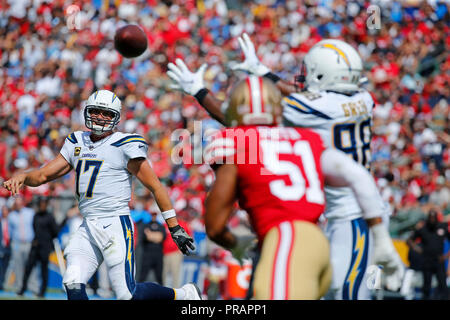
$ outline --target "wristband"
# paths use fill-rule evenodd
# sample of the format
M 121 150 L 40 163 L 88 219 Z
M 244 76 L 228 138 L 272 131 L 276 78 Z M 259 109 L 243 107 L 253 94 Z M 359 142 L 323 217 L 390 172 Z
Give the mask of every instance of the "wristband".
M 173 217 L 176 217 L 176 213 L 174 209 L 170 209 L 170 210 L 165 211 L 161 213 L 164 219 L 166 220 Z
M 264 77 L 265 77 L 269 79 L 275 83 L 277 83 L 280 79 L 281 81 L 281 78 L 275 74 L 271 72 L 269 72 L 264 75 Z
M 209 92 L 209 90 L 205 88 L 203 88 L 199 90 L 194 96 L 201 105 L 202 105 L 202 102 L 205 97 Z
M 181 230 L 181 226 L 179 225 L 174 226 L 176 227 L 169 227 L 169 231 L 172 233 L 173 233 L 179 230 L 180 228 Z

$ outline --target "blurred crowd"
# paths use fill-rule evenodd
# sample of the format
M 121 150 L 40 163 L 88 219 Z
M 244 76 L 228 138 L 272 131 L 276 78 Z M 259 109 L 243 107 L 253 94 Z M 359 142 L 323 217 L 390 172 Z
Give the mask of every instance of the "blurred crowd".
M 371 92 L 375 101 L 372 148 L 373 152 L 372 170 L 383 196 L 392 205 L 391 232 L 395 237 L 406 238 L 417 222 L 423 219 L 431 208 L 437 210 L 441 221 L 450 221 L 449 115 L 450 91 L 450 5 L 444 0 L 415 1 L 273 0 L 244 1 L 210 0 L 110 0 L 0 0 L 0 178 L 5 179 L 20 171 L 38 167 L 57 155 L 67 135 L 76 130 L 84 130 L 83 103 L 93 91 L 102 88 L 112 90 L 122 99 L 123 111 L 119 130 L 142 134 L 150 144 L 149 157 L 157 174 L 168 187 L 177 212 L 195 230 L 202 230 L 203 199 L 214 176 L 205 164 L 186 165 L 173 163 L 171 156 L 176 143 L 172 135 L 176 129 L 187 128 L 193 135 L 198 133 L 195 120 L 201 121 L 201 129 L 218 126 L 196 102 L 193 98 L 168 90 L 167 63 L 181 57 L 193 71 L 206 62 L 205 84 L 219 98 L 224 98 L 228 87 L 240 75 L 231 73 L 230 65 L 243 58 L 236 38 L 245 31 L 249 34 L 263 63 L 281 77 L 290 81 L 300 72 L 302 58 L 311 46 L 322 39 L 330 37 L 343 39 L 357 48 L 364 62 L 367 89 Z M 137 59 L 124 59 L 114 50 L 113 39 L 115 30 L 128 23 L 140 24 L 148 36 L 148 50 Z M 73 173 L 61 179 L 40 187 L 23 189 L 23 196 L 28 203 L 36 195 L 63 198 L 67 204 L 58 204 L 59 221 L 64 219 L 67 211 L 73 204 Z M 145 206 L 150 211 L 149 192 L 136 182 L 132 208 Z M 0 206 L 12 211 L 13 202 L 5 188 L 0 188 Z M 79 10 L 67 10 L 74 3 Z

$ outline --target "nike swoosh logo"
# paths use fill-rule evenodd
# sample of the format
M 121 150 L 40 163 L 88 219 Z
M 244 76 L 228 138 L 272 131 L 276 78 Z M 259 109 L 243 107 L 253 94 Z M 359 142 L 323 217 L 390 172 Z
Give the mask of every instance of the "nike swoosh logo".
M 144 145 L 140 145 L 137 147 L 141 148 L 145 148 L 145 146 Z
M 103 229 L 105 229 L 109 227 L 110 226 L 112 225 L 110 224 L 106 226 L 103 226 Z

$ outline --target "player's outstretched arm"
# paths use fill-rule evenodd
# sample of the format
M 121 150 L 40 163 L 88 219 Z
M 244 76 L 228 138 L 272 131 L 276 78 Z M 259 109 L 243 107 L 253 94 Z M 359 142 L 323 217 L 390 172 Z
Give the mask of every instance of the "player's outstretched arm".
M 25 185 L 25 186 L 36 187 L 45 183 L 49 182 L 67 174 L 72 168 L 71 166 L 61 154 L 58 154 L 58 156 L 42 167 L 38 169 L 33 170 L 15 175 L 11 178 L 3 183 L 3 185 L 8 191 L 12 192 L 13 196 L 19 193 L 20 188 Z
M 383 210 L 383 202 L 376 186 L 374 179 L 364 167 L 351 159 L 344 153 L 335 149 L 328 149 L 323 152 L 321 159 L 321 164 L 325 179 L 326 184 L 333 187 L 351 187 L 363 212 L 363 217 L 367 222 L 372 232 L 374 241 L 373 257 L 374 263 L 384 266 L 384 272 L 389 279 L 388 287 L 392 290 L 398 290 L 401 284 L 405 269 L 397 252 L 387 229 L 382 220 Z
M 178 224 L 175 211 L 173 208 L 171 201 L 166 189 L 152 169 L 147 159 L 143 158 L 138 158 L 129 160 L 127 169 L 140 180 L 144 186 L 152 192 L 156 202 L 169 228 L 169 230 L 174 241 L 182 253 L 186 255 L 190 254 L 189 250 L 195 250 L 193 238 Z
M 221 110 L 222 101 L 214 97 L 214 95 L 205 87 L 203 78 L 207 65 L 203 64 L 195 73 L 190 71 L 185 64 L 184 61 L 178 58 L 174 63 L 168 63 L 168 70 L 167 74 L 174 82 L 168 87 L 195 97 L 199 103 L 210 115 L 212 117 L 223 124 L 224 122 L 224 116 Z
M 296 87 L 283 80 L 272 72 L 268 67 L 261 63 L 261 62 L 257 56 L 255 48 L 248 34 L 244 33 L 238 40 L 240 47 L 245 57 L 243 62 L 234 65 L 230 68 L 235 71 L 241 71 L 261 77 L 266 77 L 273 81 L 276 85 L 283 95 L 288 95 L 292 93 L 298 91 Z

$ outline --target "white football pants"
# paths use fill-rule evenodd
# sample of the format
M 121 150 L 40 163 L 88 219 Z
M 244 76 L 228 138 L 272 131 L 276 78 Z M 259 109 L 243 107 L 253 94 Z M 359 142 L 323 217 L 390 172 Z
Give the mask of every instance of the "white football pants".
M 86 284 L 96 271 L 102 262 L 104 261 L 107 267 L 112 288 L 117 298 L 121 300 L 130 300 L 135 289 L 135 266 L 134 243 L 134 226 L 130 216 L 124 215 L 118 216 L 90 219 L 84 218 L 82 223 L 78 229 L 71 237 L 64 251 L 64 255 L 67 263 L 67 268 L 63 278 L 63 284 L 68 285 L 77 283 Z
M 370 231 L 364 219 L 360 218 L 354 220 L 344 221 L 329 221 L 326 228 L 326 235 L 329 240 L 330 244 L 331 263 L 333 270 L 332 282 L 329 291 L 324 299 L 341 300 L 367 300 L 371 298 L 368 282 L 368 276 L 366 271 L 370 264 L 371 245 L 372 247 Z

